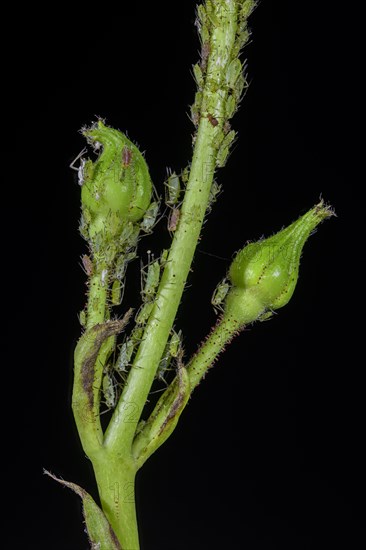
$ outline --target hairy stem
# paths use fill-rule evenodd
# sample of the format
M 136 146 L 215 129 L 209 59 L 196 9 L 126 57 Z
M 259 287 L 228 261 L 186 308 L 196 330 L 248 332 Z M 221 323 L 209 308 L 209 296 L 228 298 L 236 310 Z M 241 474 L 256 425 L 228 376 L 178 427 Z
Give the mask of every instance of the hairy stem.
M 126 446 L 131 447 L 136 428 L 153 381 L 161 357 L 174 321 L 194 255 L 207 207 L 216 164 L 217 148 L 217 138 L 222 132 L 225 116 L 225 104 L 228 92 L 225 82 L 225 72 L 231 58 L 237 30 L 237 1 L 228 0 L 224 2 L 217 2 L 216 13 L 218 24 L 214 26 L 210 39 L 210 54 L 208 59 L 206 80 L 203 90 L 203 103 L 205 107 L 200 116 L 189 178 L 181 211 L 181 216 L 157 293 L 154 307 L 149 319 L 124 391 L 105 434 L 105 445 L 110 449 L 119 450 Z M 133 421 L 126 424 L 126 416 L 132 406 L 136 412 Z
M 98 458 L 93 463 L 98 489 L 103 510 L 124 550 L 139 550 L 139 540 L 136 513 L 135 494 L 135 480 L 136 470 L 134 465 L 128 457 L 121 457 L 109 453 L 104 449 Z
M 87 312 L 87 323 L 86 330 L 90 329 L 96 325 L 103 322 L 106 318 L 107 310 L 108 283 L 107 272 L 107 268 L 106 264 L 99 265 L 96 273 L 91 276 L 89 284 Z

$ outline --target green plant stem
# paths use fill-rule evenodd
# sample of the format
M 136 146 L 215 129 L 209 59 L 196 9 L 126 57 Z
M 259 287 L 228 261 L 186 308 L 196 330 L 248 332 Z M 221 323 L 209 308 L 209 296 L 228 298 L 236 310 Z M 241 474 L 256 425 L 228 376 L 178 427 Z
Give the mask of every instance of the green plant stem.
M 187 366 L 191 391 L 196 387 L 216 360 L 219 354 L 224 351 L 226 344 L 230 342 L 234 337 L 248 325 L 259 319 L 265 312 L 265 308 L 257 298 L 256 293 L 245 293 L 240 289 L 232 288 L 226 300 L 233 304 L 231 308 L 226 307 L 224 312 L 212 330 L 210 334 L 189 362 Z
M 108 287 L 103 273 L 108 267 L 103 263 L 90 278 L 87 309 L 87 322 L 86 331 L 81 338 L 75 351 L 75 370 L 73 394 L 73 410 L 83 448 L 90 459 L 96 450 L 98 450 L 103 441 L 103 434 L 99 418 L 100 390 L 104 366 L 113 346 L 114 336 L 105 340 L 101 346 L 94 365 L 92 389 L 93 395 L 92 410 L 89 409 L 89 400 L 83 390 L 82 373 L 83 363 L 86 357 L 86 353 L 91 349 L 96 338 L 96 334 L 93 329 L 104 322 L 109 315 L 107 308 Z
M 189 376 L 191 392 L 198 385 L 209 369 L 214 363 L 220 353 L 224 351 L 226 344 L 230 342 L 239 331 L 244 328 L 236 319 L 231 316 L 224 316 L 219 319 L 218 322 L 204 343 L 193 357 L 187 366 L 187 369 Z
M 186 368 L 187 372 L 189 392 L 191 393 L 204 377 L 219 355 L 224 350 L 226 345 L 247 325 L 259 319 L 265 313 L 265 309 L 254 293 L 243 293 L 242 289 L 232 288 L 227 299 L 231 304 L 231 308 L 225 310 L 207 338 L 189 362 Z M 159 448 L 171 432 L 163 437 L 160 429 L 159 416 L 179 390 L 180 380 L 177 376 L 161 396 L 152 413 L 143 428 L 136 436 L 133 443 L 133 453 L 140 468 L 148 457 Z M 178 420 L 189 399 L 185 399 L 175 414 L 175 426 Z M 150 436 L 157 432 L 156 438 Z
M 139 550 L 139 540 L 136 514 L 135 495 L 135 481 L 136 469 L 134 464 L 127 453 L 122 456 L 117 456 L 113 453 L 109 453 L 104 448 L 99 455 L 94 456 L 93 463 L 98 489 L 103 510 L 124 550 Z
M 205 84 L 203 91 L 203 103 L 206 109 L 201 113 L 189 178 L 181 211 L 181 215 L 158 290 L 153 310 L 148 321 L 143 337 L 126 385 L 106 432 L 104 443 L 111 450 L 118 451 L 131 446 L 137 425 L 147 398 L 161 357 L 174 321 L 194 255 L 207 207 L 216 164 L 217 148 L 214 141 L 222 130 L 225 117 L 225 104 L 228 92 L 225 82 L 225 71 L 230 60 L 237 29 L 237 2 L 232 0 L 219 4 L 217 14 L 220 24 L 213 29 L 210 41 L 210 53 Z M 131 405 L 135 410 L 135 417 L 131 418 Z M 133 422 L 125 423 L 127 413 Z
M 96 325 L 105 321 L 107 308 L 106 306 L 108 294 L 108 289 L 107 264 L 103 263 L 99 263 L 96 271 L 90 278 L 88 294 L 87 317 L 87 323 L 86 330 L 90 329 Z

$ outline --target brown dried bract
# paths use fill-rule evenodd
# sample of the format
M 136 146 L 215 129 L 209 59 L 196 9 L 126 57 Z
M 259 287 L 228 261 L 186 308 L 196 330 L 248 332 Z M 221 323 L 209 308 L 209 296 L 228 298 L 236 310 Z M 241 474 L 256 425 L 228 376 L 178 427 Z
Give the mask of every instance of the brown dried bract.
M 130 308 L 121 320 L 109 321 L 105 323 L 96 325 L 91 329 L 90 334 L 95 333 L 93 347 L 82 363 L 81 372 L 82 385 L 85 392 L 87 394 L 90 405 L 93 406 L 93 391 L 94 373 L 96 360 L 103 342 L 109 337 L 120 333 L 127 324 L 132 314 L 133 310 Z

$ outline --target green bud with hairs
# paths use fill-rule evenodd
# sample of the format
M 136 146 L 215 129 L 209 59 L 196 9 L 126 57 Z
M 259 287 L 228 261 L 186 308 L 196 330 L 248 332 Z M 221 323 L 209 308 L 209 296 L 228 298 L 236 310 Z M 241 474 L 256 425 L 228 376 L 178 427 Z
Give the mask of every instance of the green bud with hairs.
M 237 253 L 235 258 L 230 267 L 228 276 L 233 286 L 227 296 L 225 306 L 225 315 L 233 315 L 241 325 L 254 321 L 266 313 L 280 308 L 286 305 L 292 297 L 298 280 L 300 259 L 304 244 L 319 223 L 333 215 L 333 211 L 321 202 L 292 224 L 270 237 L 247 245 Z
M 121 233 L 126 222 L 137 222 L 142 219 L 150 204 L 152 193 L 152 184 L 146 162 L 139 150 L 123 133 L 107 126 L 100 119 L 94 125 L 83 130 L 83 134 L 96 150 L 102 149 L 96 161 L 86 160 L 84 167 L 84 175 L 81 195 L 83 220 L 84 224 L 83 233 L 88 235 L 88 240 L 93 242 L 98 234 L 103 234 L 105 239 L 113 239 Z

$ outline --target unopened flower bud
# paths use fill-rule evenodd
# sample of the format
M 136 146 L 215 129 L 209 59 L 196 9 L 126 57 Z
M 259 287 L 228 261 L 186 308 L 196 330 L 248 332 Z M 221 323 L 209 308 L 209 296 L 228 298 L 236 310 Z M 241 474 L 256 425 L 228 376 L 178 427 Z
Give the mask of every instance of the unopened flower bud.
M 95 149 L 102 147 L 102 151 L 96 161 L 87 160 L 84 165 L 84 176 L 82 188 L 82 203 L 84 224 L 88 224 L 87 231 L 83 227 L 83 234 L 87 233 L 91 239 L 100 232 L 113 238 L 117 236 L 126 222 L 136 222 L 143 217 L 151 201 L 152 185 L 146 162 L 139 150 L 123 133 L 107 126 L 100 120 L 90 128 L 86 129 L 82 132 Z
M 233 286 L 228 295 L 225 305 L 225 312 L 233 315 L 243 324 L 254 321 L 269 311 L 278 309 L 287 304 L 291 297 L 297 284 L 300 259 L 303 247 L 307 239 L 319 223 L 334 214 L 331 209 L 321 202 L 289 226 L 269 238 L 249 244 L 238 252 L 230 268 L 228 276 Z

